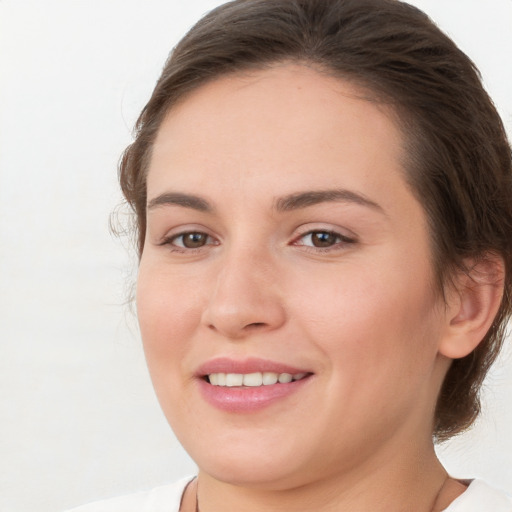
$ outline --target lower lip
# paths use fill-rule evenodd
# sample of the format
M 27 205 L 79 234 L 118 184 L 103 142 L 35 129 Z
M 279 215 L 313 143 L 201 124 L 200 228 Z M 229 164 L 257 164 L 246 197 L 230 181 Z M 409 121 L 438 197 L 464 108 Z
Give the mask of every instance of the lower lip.
M 274 403 L 284 399 L 297 392 L 312 378 L 309 376 L 300 380 L 287 383 L 253 387 L 237 387 L 215 386 L 202 379 L 199 381 L 201 393 L 204 398 L 208 403 L 221 410 L 234 413 L 245 413 L 259 411 L 269 406 Z

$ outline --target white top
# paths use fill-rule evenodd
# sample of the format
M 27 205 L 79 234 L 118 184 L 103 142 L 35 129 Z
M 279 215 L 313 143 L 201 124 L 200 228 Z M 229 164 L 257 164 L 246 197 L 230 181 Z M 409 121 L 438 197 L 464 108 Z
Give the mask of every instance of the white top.
M 119 497 L 96 502 L 74 508 L 67 512 L 179 512 L 180 503 L 186 485 L 191 481 L 192 477 L 187 477 L 174 483 L 158 487 L 150 491 L 140 492 Z
M 466 491 L 451 503 L 451 505 L 443 512 L 512 512 L 512 498 L 502 491 L 498 490 L 481 480 L 476 479 L 472 481 Z
M 174 483 L 156 488 L 150 491 L 137 493 L 93 503 L 75 508 L 67 512 L 178 512 L 183 492 L 191 477 L 187 477 Z M 454 501 L 444 512 L 512 512 L 512 498 L 481 480 L 473 480 L 466 491 Z

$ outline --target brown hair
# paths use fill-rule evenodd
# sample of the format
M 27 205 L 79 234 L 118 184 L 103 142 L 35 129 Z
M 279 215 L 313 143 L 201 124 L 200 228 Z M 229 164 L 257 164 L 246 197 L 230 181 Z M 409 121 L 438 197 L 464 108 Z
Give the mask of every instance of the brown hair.
M 506 324 L 512 309 L 512 168 L 510 147 L 500 118 L 482 86 L 478 71 L 468 57 L 417 8 L 395 0 L 236 0 L 215 9 L 198 22 L 173 50 L 151 97 L 137 121 L 135 142 L 126 149 L 120 164 L 120 183 L 127 201 L 135 212 L 139 257 L 143 252 L 146 224 L 146 176 L 153 142 L 162 120 L 170 108 L 191 91 L 220 76 L 286 61 L 302 62 L 359 85 L 377 101 L 391 105 L 404 132 L 407 149 L 407 180 L 428 216 L 432 242 L 434 267 L 441 289 L 457 269 L 464 269 L 465 258 L 479 259 L 489 253 L 498 254 L 505 262 L 505 293 L 498 313 L 487 335 L 469 356 L 454 360 L 447 374 L 438 400 L 434 423 L 434 435 L 440 441 L 469 428 L 480 411 L 479 390 L 489 368 L 496 358 L 504 340 Z

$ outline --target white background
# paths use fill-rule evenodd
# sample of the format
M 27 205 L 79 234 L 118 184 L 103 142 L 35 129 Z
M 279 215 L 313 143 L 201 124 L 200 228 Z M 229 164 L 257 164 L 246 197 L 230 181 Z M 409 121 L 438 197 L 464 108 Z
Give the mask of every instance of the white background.
M 94 499 L 154 486 L 193 472 L 194 467 L 171 434 L 154 397 L 143 360 L 136 322 L 125 301 L 135 274 L 134 258 L 108 231 L 109 214 L 120 200 L 116 179 L 116 165 L 123 147 L 131 141 L 131 127 L 150 93 L 169 50 L 199 16 L 221 2 L 210 0 L 187 2 L 177 0 L 0 0 L 0 485 L 0 511 L 39 512 L 57 511 Z M 411 2 L 426 10 L 476 62 L 511 134 L 512 126 L 512 0 L 417 0 Z M 440 449 L 443 460 L 456 476 L 480 476 L 512 492 L 512 352 L 510 348 L 487 382 L 484 418 L 471 433 Z

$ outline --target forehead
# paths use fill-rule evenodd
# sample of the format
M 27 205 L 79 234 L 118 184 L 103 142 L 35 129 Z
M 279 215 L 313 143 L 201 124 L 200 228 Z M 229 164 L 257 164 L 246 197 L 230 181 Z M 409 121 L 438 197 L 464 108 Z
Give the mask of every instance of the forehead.
M 231 183 L 252 181 L 254 186 L 263 187 L 262 177 L 272 177 L 274 181 L 284 176 L 290 188 L 282 193 L 293 193 L 294 189 L 330 187 L 333 181 L 343 179 L 343 187 L 367 186 L 371 181 L 376 189 L 380 182 L 394 179 L 401 187 L 405 186 L 402 176 L 402 136 L 391 115 L 376 103 L 368 100 L 364 91 L 347 82 L 302 65 L 286 64 L 259 71 L 222 77 L 195 90 L 174 106 L 163 121 L 154 144 L 148 179 L 148 191 L 166 181 L 178 188 L 196 183 L 219 181 L 226 177 Z

